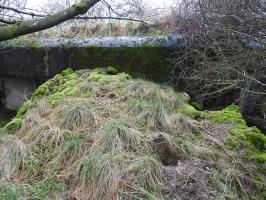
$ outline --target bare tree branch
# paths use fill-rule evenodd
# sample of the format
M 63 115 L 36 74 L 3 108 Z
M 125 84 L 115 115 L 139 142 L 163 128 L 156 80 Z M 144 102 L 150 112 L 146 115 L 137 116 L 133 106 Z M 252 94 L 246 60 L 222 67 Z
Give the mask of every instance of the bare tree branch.
M 101 0 L 84 0 L 77 4 L 76 4 L 69 8 L 55 14 L 48 16 L 44 18 L 32 20 L 28 20 L 20 22 L 6 26 L 0 27 L 0 41 L 2 41 L 14 38 L 18 36 L 24 35 L 35 32 L 47 29 L 73 18 L 79 15 L 85 14 L 90 8 L 100 1 Z
M 14 24 L 18 22 L 14 20 L 7 20 L 3 18 L 0 18 L 0 22 L 4 24 Z
M 149 24 L 143 20 L 133 19 L 134 18 L 119 17 L 114 17 L 110 16 L 106 17 L 105 16 L 101 17 L 102 16 L 89 17 L 83 16 L 85 17 L 75 17 L 74 19 L 90 20 L 102 20 L 111 19 L 115 20 L 128 21 L 133 21 L 142 23 L 147 24 Z
M 43 17 L 46 15 L 42 15 L 31 12 L 27 12 L 20 10 L 19 10 L 15 8 L 10 7 L 2 5 L 0 5 L 0 8 L 3 9 L 12 11 L 17 13 L 20 14 L 32 16 L 39 17 Z

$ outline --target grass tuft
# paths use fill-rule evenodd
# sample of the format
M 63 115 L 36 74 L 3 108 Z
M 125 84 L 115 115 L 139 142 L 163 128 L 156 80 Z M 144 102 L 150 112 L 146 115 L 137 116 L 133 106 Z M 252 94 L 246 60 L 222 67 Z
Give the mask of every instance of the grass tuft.
M 73 130 L 74 129 L 79 128 L 86 125 L 87 126 L 92 126 L 95 120 L 95 117 L 91 110 L 87 107 L 83 105 L 69 105 L 62 114 L 63 116 L 63 124 L 68 127 L 68 128 Z

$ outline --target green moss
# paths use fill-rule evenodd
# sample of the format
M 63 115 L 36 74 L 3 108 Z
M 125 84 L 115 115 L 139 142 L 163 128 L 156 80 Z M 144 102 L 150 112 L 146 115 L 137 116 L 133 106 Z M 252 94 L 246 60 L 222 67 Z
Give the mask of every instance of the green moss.
M 35 42 L 29 46 L 30 49 L 35 50 L 41 50 L 45 47 L 44 46 L 36 41 L 37 42 Z
M 240 112 L 240 111 L 239 107 L 235 105 L 232 105 L 220 111 L 218 111 L 208 112 L 209 118 L 210 116 L 212 120 L 218 123 L 232 123 L 246 125 L 245 121 L 242 116 Z
M 17 130 L 17 129 L 21 128 L 22 123 L 22 119 L 20 118 L 14 118 L 12 121 L 5 125 L 5 128 L 10 131 L 11 130 Z
M 96 66 L 103 68 L 110 66 L 115 66 L 116 70 L 120 72 L 125 72 L 135 77 L 142 77 L 158 82 L 163 82 L 168 81 L 171 75 L 172 67 L 172 63 L 167 59 L 167 55 L 169 55 L 169 48 L 161 47 L 153 47 L 149 46 L 137 47 L 100 47 L 90 46 L 81 50 L 73 49 L 69 49 L 70 59 L 69 58 L 70 65 L 76 69 L 93 68 Z
M 111 75 L 115 75 L 118 74 L 118 70 L 114 67 L 112 66 L 108 66 L 107 68 L 107 72 L 106 70 L 107 74 Z
M 88 81 L 97 82 L 104 84 L 108 84 L 115 80 L 120 80 L 118 81 L 124 82 L 130 80 L 131 78 L 128 74 L 124 73 L 120 73 L 115 76 L 109 75 L 107 72 L 100 68 L 96 68 L 91 72 L 89 78 L 88 76 Z
M 97 71 L 93 71 L 90 75 L 88 79 L 90 81 L 95 81 L 96 82 L 100 80 L 101 79 L 105 78 L 106 76 L 106 75 L 96 70 Z
M 65 70 L 61 73 L 62 76 L 66 76 L 69 75 L 74 74 L 74 72 L 72 68 L 69 68 Z
M 33 39 L 22 36 L 23 37 L 18 37 L 8 41 L 1 44 L 1 47 L 7 47 L 5 48 L 14 47 L 21 47 L 28 48 L 33 50 L 37 49 L 41 49 L 44 48 L 44 45 L 43 45 L 41 40 L 36 40 L 35 38 Z M 21 25 L 19 24 L 21 23 L 17 23 L 17 26 Z
M 87 8 L 87 7 L 86 3 L 81 3 L 83 2 L 76 4 L 74 6 L 75 8 L 83 10 Z
M 49 80 L 39 87 L 33 94 L 31 100 L 35 101 L 41 97 L 46 96 L 49 102 L 54 106 L 58 105 L 58 103 L 62 101 L 65 97 L 75 96 L 80 90 L 80 88 L 77 83 L 77 81 L 78 75 L 70 68 L 69 68 L 65 70 L 60 74 L 56 75 L 53 79 Z
M 58 105 L 61 101 L 67 97 L 73 97 L 78 95 L 84 87 L 84 82 L 80 83 L 77 82 L 78 74 L 74 72 L 71 68 L 65 69 L 62 73 L 57 75 L 53 78 L 47 81 L 37 88 L 28 102 L 25 102 L 18 112 L 16 116 L 16 118 L 23 118 L 30 106 L 31 107 L 35 107 L 38 103 L 39 99 L 45 97 L 52 106 L 54 106 Z M 94 95 L 90 92 L 85 92 L 84 95 L 86 94 L 88 98 Z M 95 71 L 94 74 L 99 74 L 99 73 Z
M 28 110 L 30 106 L 30 102 L 28 101 L 26 102 L 24 102 L 22 106 L 19 110 L 16 116 L 16 118 L 21 118 L 25 115 Z
M 232 123 L 234 127 L 230 129 L 231 135 L 229 139 L 229 144 L 234 148 L 245 147 L 246 151 L 246 155 L 248 159 L 252 159 L 257 161 L 257 162 L 261 163 L 260 167 L 260 171 L 266 172 L 266 162 L 265 158 L 266 146 L 266 136 L 256 127 L 248 127 L 240 112 L 239 106 L 233 105 L 219 111 L 215 111 L 207 112 L 207 116 L 217 123 Z
M 260 174 L 266 174 L 266 136 L 256 127 L 248 127 L 240 112 L 239 106 L 232 105 L 220 111 L 213 111 L 205 112 L 204 115 L 205 117 L 209 118 L 216 123 L 225 124 L 223 123 L 229 124 L 228 123 L 232 124 L 232 128 L 230 130 L 231 135 L 228 140 L 228 143 L 237 154 L 241 160 L 246 163 L 250 163 L 251 166 L 256 166 L 251 170 L 258 175 L 257 180 L 252 183 L 252 186 L 258 190 L 258 198 L 255 197 L 251 199 L 263 199 L 263 191 L 265 191 L 265 185 L 263 185 L 263 181 Z
M 47 81 L 47 84 L 45 84 L 41 85 L 38 89 L 37 87 L 37 91 L 36 89 L 32 96 L 32 98 L 38 97 L 49 93 L 49 85 Z
M 199 111 L 197 110 L 192 106 L 188 104 L 184 104 L 184 105 L 177 109 L 176 111 L 185 115 L 189 116 L 193 118 L 197 118 L 195 117 L 199 116 Z

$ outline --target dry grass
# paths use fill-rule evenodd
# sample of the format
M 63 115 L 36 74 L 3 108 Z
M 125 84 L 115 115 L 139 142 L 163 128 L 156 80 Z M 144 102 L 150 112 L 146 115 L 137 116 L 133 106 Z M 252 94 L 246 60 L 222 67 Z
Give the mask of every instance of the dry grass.
M 26 150 L 25 146 L 22 141 L 21 141 L 14 137 L 10 136 L 6 136 L 3 138 L 1 138 L 0 143 L 0 183 L 11 178 L 12 178 L 13 173 L 18 170 L 18 168 L 21 164 L 26 156 Z
M 75 38 L 98 37 L 102 37 L 133 36 L 156 35 L 163 35 L 170 34 L 172 31 L 169 26 L 166 27 L 164 23 L 157 23 L 147 24 L 135 22 L 125 22 L 111 21 L 109 22 L 81 22 L 77 24 L 73 24 L 71 25 L 65 24 L 42 31 L 35 33 L 31 34 L 27 36 L 29 39 L 34 38 Z
M 77 87 L 82 88 L 80 93 L 75 96 L 66 98 L 56 105 L 49 104 L 49 97 L 40 97 L 37 106 L 30 109 L 25 116 L 22 127 L 8 140 L 3 137 L 0 148 L 0 173 L 4 185 L 15 179 L 20 190 L 19 197 L 24 198 L 54 199 L 107 200 L 118 200 L 122 199 L 129 200 L 143 199 L 154 200 L 172 199 L 169 186 L 165 176 L 165 166 L 174 169 L 184 161 L 203 160 L 210 160 L 214 163 L 212 169 L 223 173 L 227 176 L 222 196 L 236 190 L 236 194 L 245 194 L 248 186 L 243 184 L 244 175 L 236 154 L 231 154 L 231 150 L 219 138 L 209 134 L 210 124 L 205 122 L 199 122 L 184 114 L 176 112 L 187 105 L 188 97 L 169 88 L 152 83 L 139 80 L 132 80 L 128 75 L 122 74 L 111 76 L 96 72 L 91 73 L 83 73 L 77 79 Z M 212 189 L 216 191 L 223 182 L 216 173 L 214 177 L 217 183 L 213 183 Z M 236 189 L 241 185 L 241 190 Z

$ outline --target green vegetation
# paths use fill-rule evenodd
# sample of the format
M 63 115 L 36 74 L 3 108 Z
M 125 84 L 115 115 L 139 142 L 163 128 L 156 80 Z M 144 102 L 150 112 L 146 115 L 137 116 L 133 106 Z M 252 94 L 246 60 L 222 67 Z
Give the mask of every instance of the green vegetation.
M 10 122 L 5 125 L 5 127 L 8 131 L 9 130 L 19 129 L 20 128 L 22 123 L 22 119 L 20 118 L 15 118 Z
M 115 75 L 118 74 L 118 70 L 114 67 L 112 66 L 108 66 L 107 69 L 107 74 L 111 75 Z
M 74 5 L 75 8 L 83 10 L 81 9 L 85 10 L 84 9 L 86 10 L 86 4 L 84 3 L 79 3 Z
M 13 184 L 9 184 L 11 183 L 7 184 L 3 187 L 2 192 L 0 195 L 0 199 L 3 200 L 17 200 L 19 199 L 20 191 L 17 185 Z
M 96 66 L 101 67 L 110 66 L 115 66 L 115 73 L 120 72 L 124 72 L 129 73 L 135 77 L 143 77 L 144 73 L 146 79 L 153 80 L 160 82 L 164 82 L 171 76 L 172 68 L 172 63 L 166 59 L 169 52 L 169 48 L 163 47 L 158 46 L 158 47 L 149 46 L 145 46 L 139 47 L 127 47 L 125 46 L 117 48 L 118 47 L 105 47 L 89 46 L 81 51 L 74 49 L 69 49 L 70 60 L 69 61 L 72 65 L 76 67 L 85 66 L 88 68 L 93 68 Z
M 245 148 L 247 159 L 255 159 L 263 164 L 260 166 L 263 173 L 266 173 L 266 136 L 256 127 L 247 127 L 246 123 L 241 114 L 238 106 L 232 105 L 223 110 L 219 111 L 208 112 L 209 116 L 217 123 L 233 123 L 233 128 L 230 129 L 231 136 L 229 142 L 232 147 L 236 149 L 243 147 Z
M 5 48 L 6 46 L 6 48 L 11 47 L 24 47 L 35 50 L 35 49 L 39 49 L 43 48 L 42 41 L 40 40 L 33 39 L 32 37 L 30 38 L 25 39 L 25 37 L 20 37 L 7 41 L 1 43 L 1 47 Z
M 69 62 L 71 66 L 76 69 L 82 69 L 86 68 L 103 67 L 110 66 L 107 69 L 107 73 L 111 75 L 115 75 L 119 72 L 125 72 L 135 77 L 143 77 L 145 74 L 145 79 L 152 80 L 159 82 L 164 82 L 168 80 L 172 75 L 173 63 L 166 57 L 169 57 L 171 49 L 169 47 L 144 45 L 140 47 L 138 46 L 129 47 L 125 46 L 117 47 L 112 47 L 88 46 L 81 49 L 79 48 L 71 48 L 74 47 L 70 44 L 68 44 L 63 40 L 58 42 L 58 51 L 60 51 L 61 46 L 67 50 L 69 57 Z M 31 39 L 19 38 L 6 42 L 0 43 L 1 48 L 19 47 L 31 49 L 33 51 L 38 51 L 40 54 L 45 56 L 48 50 L 44 45 L 44 41 L 41 39 Z M 41 88 L 44 90 L 46 88 Z
M 203 194 L 213 199 L 263 199 L 265 185 L 259 176 L 265 172 L 265 136 L 260 133 L 258 129 L 247 127 L 236 106 L 231 106 L 221 111 L 207 112 L 198 111 L 188 104 L 189 98 L 187 94 L 176 92 L 172 88 L 139 79 L 134 79 L 125 73 L 119 73 L 113 66 L 106 69 L 84 70 L 74 72 L 69 68 L 42 85 L 36 90 L 29 101 L 25 102 L 15 118 L 5 126 L 5 131 L 13 134 L 2 134 L 0 138 L 1 143 L 0 150 L 0 177 L 3 182 L 0 188 L 0 199 L 69 199 L 112 200 L 120 199 L 129 200 L 170 200 L 177 196 L 183 199 L 196 199 Z M 191 188 L 183 188 L 188 182 Z
M 0 119 L 0 128 L 4 127 L 5 125 L 9 123 L 9 121 L 5 119 L 6 120 Z

